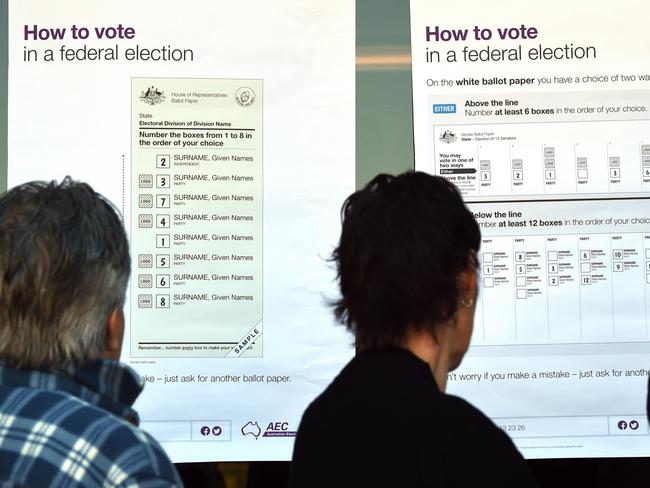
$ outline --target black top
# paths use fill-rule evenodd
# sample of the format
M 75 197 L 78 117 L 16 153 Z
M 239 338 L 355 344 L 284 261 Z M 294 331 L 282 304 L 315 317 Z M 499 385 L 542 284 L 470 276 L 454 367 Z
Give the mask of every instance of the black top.
M 526 463 L 509 438 L 482 413 L 462 399 L 441 393 L 427 364 L 405 349 L 395 348 L 390 350 L 360 353 L 347 365 L 327 389 L 307 409 L 300 424 L 294 448 L 290 488 L 400 487 L 524 487 L 535 486 Z

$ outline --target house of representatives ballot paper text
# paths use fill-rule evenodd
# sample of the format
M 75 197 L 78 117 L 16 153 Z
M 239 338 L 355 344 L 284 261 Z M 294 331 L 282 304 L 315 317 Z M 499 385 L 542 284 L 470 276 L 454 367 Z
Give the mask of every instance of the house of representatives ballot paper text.
M 631 0 L 616 3 L 551 1 L 533 5 L 510 1 L 500 2 L 498 8 L 480 1 L 465 1 L 463 9 L 440 10 L 431 2 L 411 0 L 411 21 L 416 169 L 448 178 L 457 186 L 481 227 L 480 288 L 471 350 L 460 369 L 449 375 L 449 391 L 466 397 L 489 415 L 528 457 L 650 456 L 646 403 L 650 351 L 650 45 L 643 20 L 650 11 L 647 3 Z
M 262 83 L 258 80 L 172 79 L 151 79 L 133 78 L 132 83 L 132 208 L 137 210 L 132 221 L 131 237 L 132 267 L 136 273 L 131 300 L 131 355 L 135 357 L 220 357 L 245 354 L 262 357 L 263 185 Z

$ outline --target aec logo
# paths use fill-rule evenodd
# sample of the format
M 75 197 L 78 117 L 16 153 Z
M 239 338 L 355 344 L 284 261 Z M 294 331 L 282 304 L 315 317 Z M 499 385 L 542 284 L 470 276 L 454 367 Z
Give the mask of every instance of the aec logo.
M 262 437 L 296 437 L 296 431 L 289 431 L 289 422 L 270 422 L 267 427 Z
M 254 437 L 256 439 L 258 438 L 261 432 L 261 430 L 256 420 L 254 423 L 253 421 L 249 421 L 242 427 L 241 432 L 243 436 L 250 435 Z

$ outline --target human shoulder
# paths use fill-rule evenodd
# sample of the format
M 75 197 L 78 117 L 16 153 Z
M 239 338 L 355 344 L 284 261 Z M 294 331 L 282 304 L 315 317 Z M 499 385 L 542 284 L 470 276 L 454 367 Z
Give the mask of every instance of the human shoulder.
M 9 388 L 0 388 L 0 417 L 11 418 L 11 428 L 6 431 L 12 436 L 14 453 L 8 447 L 3 454 L 5 459 L 22 454 L 25 446 L 33 444 L 32 431 L 44 432 L 38 462 L 33 468 L 22 473 L 26 480 L 34 478 L 42 481 L 41 485 L 50 484 L 66 473 L 50 473 L 49 466 L 77 466 L 79 461 L 83 465 L 75 471 L 74 476 L 82 486 L 93 486 L 96 479 L 106 479 L 106 486 L 146 486 L 157 487 L 182 486 L 175 468 L 159 444 L 150 435 L 123 419 L 76 396 L 60 391 L 48 391 L 23 387 Z M 3 471 L 0 465 L 0 474 L 9 475 Z
M 530 473 L 526 462 L 508 435 L 499 428 L 480 410 L 461 398 L 444 394 L 442 400 L 441 433 L 446 447 L 445 454 L 450 465 L 456 468 L 450 470 L 451 476 L 456 478 L 459 486 L 469 486 L 475 478 L 482 480 L 483 486 L 520 487 L 532 487 L 536 485 Z
M 116 486 L 126 485 L 140 486 L 146 481 L 146 486 L 182 486 L 175 468 L 160 444 L 148 433 L 126 420 L 88 403 L 87 408 L 91 409 L 97 417 L 97 421 L 93 423 L 93 427 L 89 427 L 84 437 L 97 448 L 109 465 L 107 469 L 107 479 L 113 481 Z
M 107 474 L 109 480 L 113 481 L 116 486 L 149 486 L 153 487 L 182 486 L 182 483 L 174 466 L 158 442 L 148 433 L 124 421 L 114 432 L 112 441 L 116 449 L 112 458 L 112 465 Z
M 451 414 L 468 416 L 473 419 L 479 422 L 486 422 L 494 426 L 493 422 L 480 410 L 464 399 L 454 395 L 444 393 L 442 397 L 441 401 L 444 406 Z
M 514 445 L 508 436 L 500 429 L 480 410 L 462 398 L 453 395 L 443 394 L 440 400 L 441 412 L 444 423 L 456 437 L 461 437 L 466 436 L 472 439 L 474 443 L 496 443 L 518 453 Z
M 155 487 L 182 486 L 177 472 L 171 461 L 159 443 L 148 433 L 125 420 L 104 411 L 104 427 L 99 429 L 103 432 L 92 441 L 103 454 L 109 465 L 105 468 L 107 479 L 116 486 L 140 486 Z

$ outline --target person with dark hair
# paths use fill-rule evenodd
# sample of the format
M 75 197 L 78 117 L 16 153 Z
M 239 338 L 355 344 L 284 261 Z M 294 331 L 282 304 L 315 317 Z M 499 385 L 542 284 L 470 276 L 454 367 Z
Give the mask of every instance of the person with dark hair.
M 119 362 L 124 330 L 123 308 L 130 271 L 130 259 L 126 233 L 116 209 L 89 186 L 66 178 L 61 184 L 33 182 L 16 187 L 0 197 L 0 485 L 42 487 L 50 486 L 81 487 L 170 487 L 182 484 L 174 467 L 158 443 L 149 435 L 137 428 L 138 416 L 131 406 L 142 389 L 141 379 L 134 371 Z
M 332 258 L 337 267 L 341 297 L 335 304 L 335 315 L 354 335 L 358 354 L 305 411 L 297 433 L 291 471 L 290 488 L 349 487 L 474 487 L 479 486 L 526 487 L 535 485 L 524 460 L 506 434 L 477 409 L 461 399 L 444 393 L 449 372 L 458 367 L 470 343 L 477 296 L 477 272 L 481 230 L 455 187 L 445 179 L 419 172 L 408 172 L 398 176 L 380 175 L 346 200 L 342 209 L 342 234 Z

